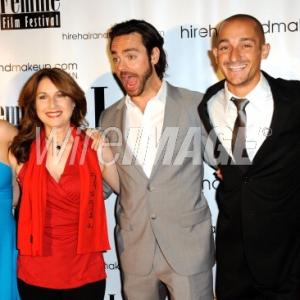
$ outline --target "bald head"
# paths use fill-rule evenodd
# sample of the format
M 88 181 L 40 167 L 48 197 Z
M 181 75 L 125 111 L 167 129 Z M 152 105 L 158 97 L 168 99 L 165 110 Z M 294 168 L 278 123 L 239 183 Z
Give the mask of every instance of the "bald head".
M 216 38 L 216 44 L 218 44 L 219 40 L 219 38 L 221 35 L 222 28 L 227 24 L 231 22 L 238 21 L 251 21 L 249 22 L 253 23 L 254 29 L 258 36 L 260 41 L 261 45 L 265 44 L 265 38 L 264 31 L 262 25 L 259 20 L 254 17 L 250 15 L 244 14 L 235 14 L 237 15 L 233 15 L 227 18 L 219 24 L 217 31 Z

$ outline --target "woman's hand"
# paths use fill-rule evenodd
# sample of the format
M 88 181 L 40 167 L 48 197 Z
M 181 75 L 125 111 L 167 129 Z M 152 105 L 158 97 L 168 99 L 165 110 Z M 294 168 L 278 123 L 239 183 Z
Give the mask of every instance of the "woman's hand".
M 92 143 L 91 148 L 96 151 L 97 151 L 102 142 L 102 136 L 99 130 L 95 128 L 96 129 L 90 128 L 89 128 L 84 132 L 92 139 Z
M 117 170 L 115 158 L 113 155 L 109 142 L 105 138 L 98 129 L 92 129 L 90 128 L 86 130 L 86 133 L 92 140 L 91 148 L 97 152 L 98 159 L 100 166 L 103 178 L 110 186 L 114 191 L 114 192 L 119 193 L 119 176 Z

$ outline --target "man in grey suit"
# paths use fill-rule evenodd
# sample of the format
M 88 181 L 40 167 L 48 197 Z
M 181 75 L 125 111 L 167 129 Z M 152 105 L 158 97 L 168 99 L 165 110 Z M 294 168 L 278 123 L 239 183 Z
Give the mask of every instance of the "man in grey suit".
M 167 65 L 163 44 L 164 40 L 156 29 L 150 24 L 141 20 L 130 20 L 116 25 L 110 29 L 110 51 L 114 72 L 126 93 L 125 97 L 105 110 L 101 115 L 100 126 L 109 141 L 116 160 L 120 179 L 120 193 L 117 203 L 117 219 L 116 238 L 123 278 L 123 290 L 125 298 L 131 300 L 149 300 L 162 299 L 161 287 L 166 286 L 172 300 L 212 300 L 212 267 L 214 263 L 214 250 L 211 226 L 211 214 L 202 190 L 203 167 L 201 153 L 202 130 L 197 108 L 202 98 L 202 94 L 173 86 L 162 79 Z

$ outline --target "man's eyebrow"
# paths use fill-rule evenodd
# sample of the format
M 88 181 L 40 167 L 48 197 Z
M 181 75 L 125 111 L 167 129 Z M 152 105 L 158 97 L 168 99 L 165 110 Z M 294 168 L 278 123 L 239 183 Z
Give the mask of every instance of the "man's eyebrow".
M 255 39 L 250 37 L 243 37 L 245 38 L 240 38 L 239 42 L 240 41 L 241 42 L 250 41 L 255 43 Z M 229 39 L 225 38 L 224 39 L 220 39 L 217 44 L 218 45 L 222 43 L 230 42 L 229 41 Z
M 124 53 L 132 51 L 138 51 L 138 49 L 133 47 L 134 48 L 128 48 L 122 51 Z M 112 50 L 111 52 L 112 54 L 116 54 L 116 51 Z

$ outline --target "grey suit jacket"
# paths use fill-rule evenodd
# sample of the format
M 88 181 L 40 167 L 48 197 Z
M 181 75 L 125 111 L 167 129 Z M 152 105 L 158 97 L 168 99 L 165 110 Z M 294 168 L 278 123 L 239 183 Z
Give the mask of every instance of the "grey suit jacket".
M 123 135 L 123 126 L 126 107 L 124 98 L 106 109 L 102 114 L 100 120 L 100 125 L 111 144 L 112 150 L 117 160 L 117 166 L 120 178 L 120 192 L 117 202 L 116 214 L 117 220 L 116 237 L 121 266 L 124 272 L 133 274 L 146 275 L 151 271 L 156 243 L 157 243 L 171 267 L 178 273 L 184 275 L 190 275 L 209 270 L 214 262 L 214 249 L 211 225 L 211 214 L 202 190 L 203 167 L 201 155 L 201 140 L 203 140 L 200 120 L 198 115 L 197 108 L 202 98 L 202 94 L 173 86 L 167 83 L 167 95 L 162 135 L 155 163 L 150 178 L 146 176 L 126 145 L 126 139 Z

